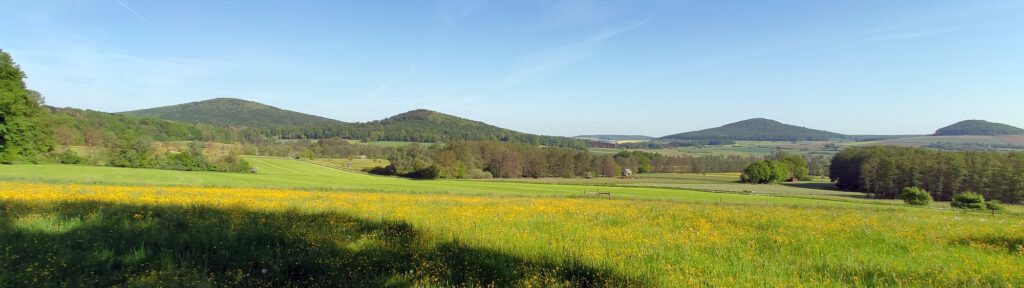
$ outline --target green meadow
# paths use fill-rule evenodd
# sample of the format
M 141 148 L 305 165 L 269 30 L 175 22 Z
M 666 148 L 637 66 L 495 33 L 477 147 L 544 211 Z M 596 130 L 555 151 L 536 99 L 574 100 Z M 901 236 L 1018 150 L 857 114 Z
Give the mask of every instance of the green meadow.
M 702 202 L 762 203 L 854 206 L 854 203 L 839 201 L 825 201 L 765 195 L 742 195 L 731 193 L 713 193 L 682 189 L 641 187 L 599 187 L 583 185 L 557 185 L 538 183 L 514 183 L 495 181 L 451 180 L 413 180 L 395 177 L 385 177 L 341 170 L 293 159 L 281 158 L 247 157 L 248 161 L 259 171 L 255 174 L 211 172 L 179 171 L 51 164 L 0 166 L 0 180 L 9 180 L 34 182 L 129 185 L 163 186 L 235 187 L 382 192 L 421 193 L 441 193 L 483 195 L 551 196 L 558 197 L 594 197 L 593 192 L 607 192 L 606 197 L 638 199 L 657 199 Z

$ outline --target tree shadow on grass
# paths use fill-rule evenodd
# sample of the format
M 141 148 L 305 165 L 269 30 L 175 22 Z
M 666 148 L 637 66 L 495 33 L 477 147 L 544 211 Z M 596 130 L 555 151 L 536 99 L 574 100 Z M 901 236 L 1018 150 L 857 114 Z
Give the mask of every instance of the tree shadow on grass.
M 1006 249 L 1002 251 L 1012 254 L 1019 253 L 1024 253 L 1024 237 L 1016 237 L 1004 235 L 975 235 L 958 239 L 952 242 L 953 244 L 967 246 L 975 246 L 986 247 L 999 250 Z
M 284 286 L 319 287 L 404 287 L 425 284 L 446 286 L 517 285 L 590 287 L 603 286 L 648 286 L 647 280 L 617 275 L 606 269 L 591 267 L 573 259 L 531 259 L 456 242 L 435 241 L 404 222 L 374 221 L 337 213 L 268 212 L 236 208 L 125 205 L 95 202 L 80 202 L 49 204 L 31 204 L 19 202 L 2 202 L 0 209 L 0 287 L 88 286 L 213 286 L 279 287 Z
M 928 279 L 939 279 L 950 276 L 943 271 L 912 271 L 895 268 L 885 268 L 871 267 L 858 263 L 856 264 L 833 264 L 816 266 L 809 272 L 833 280 L 837 283 L 841 283 L 845 286 L 860 287 L 924 287 L 935 286 L 937 282 L 950 287 L 1016 287 L 1020 285 L 1019 280 L 1012 278 L 1007 278 L 992 274 L 984 274 L 973 277 L 967 277 L 956 279 L 945 279 L 941 281 L 929 282 Z

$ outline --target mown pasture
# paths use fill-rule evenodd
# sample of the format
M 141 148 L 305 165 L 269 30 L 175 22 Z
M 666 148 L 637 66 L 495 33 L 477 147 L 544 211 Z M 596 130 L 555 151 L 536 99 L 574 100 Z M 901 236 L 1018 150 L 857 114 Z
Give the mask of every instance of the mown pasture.
M 361 159 L 357 158 L 351 159 L 327 158 L 316 158 L 309 161 L 315 164 L 331 167 L 332 168 L 353 171 L 361 171 L 368 168 L 385 167 L 391 163 L 385 159 Z

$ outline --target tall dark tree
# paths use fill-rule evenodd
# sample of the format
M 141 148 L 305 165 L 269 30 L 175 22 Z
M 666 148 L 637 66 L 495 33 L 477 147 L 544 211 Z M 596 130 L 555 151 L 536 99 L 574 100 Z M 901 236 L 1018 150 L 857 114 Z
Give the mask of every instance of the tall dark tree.
M 0 49 L 0 163 L 9 164 L 16 160 L 35 161 L 39 154 L 52 150 L 52 136 L 46 122 L 46 111 L 42 106 L 43 97 L 38 93 L 27 89 L 23 80 L 26 76 L 15 63 L 10 55 Z

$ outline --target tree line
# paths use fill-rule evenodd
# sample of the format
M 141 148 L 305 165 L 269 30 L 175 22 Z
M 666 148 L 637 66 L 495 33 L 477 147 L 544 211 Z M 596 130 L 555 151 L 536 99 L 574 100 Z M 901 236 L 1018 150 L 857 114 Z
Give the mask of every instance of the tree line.
M 627 169 L 636 173 L 660 173 L 664 172 L 685 173 L 705 173 L 739 171 L 748 164 L 762 158 L 733 156 L 669 157 L 654 153 L 635 151 L 625 151 L 610 155 L 603 155 L 591 153 L 585 150 L 495 141 L 456 141 L 445 145 L 412 145 L 396 150 L 396 154 L 388 158 L 391 164 L 387 167 L 380 167 L 369 172 L 381 174 L 400 175 L 416 178 L 447 178 L 451 179 L 474 178 L 486 178 L 593 177 L 617 177 Z
M 894 199 L 905 187 L 918 187 L 929 192 L 933 198 L 943 201 L 950 201 L 955 196 L 964 192 L 977 192 L 987 199 L 994 199 L 1007 203 L 1020 203 L 1024 198 L 1024 153 L 964 151 L 951 152 L 919 148 L 877 146 L 873 147 L 852 147 L 844 149 L 832 158 L 830 169 L 830 177 L 840 189 L 865 192 L 877 198 Z
M 601 141 L 589 141 L 588 144 L 590 148 L 607 148 L 630 149 L 660 149 L 684 147 L 699 147 L 706 146 L 729 145 L 737 144 L 735 140 L 723 139 L 699 139 L 697 140 L 685 140 L 663 141 L 652 141 L 621 143 L 612 143 Z

